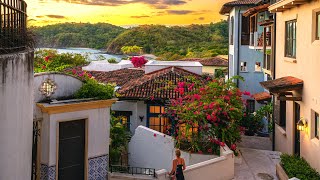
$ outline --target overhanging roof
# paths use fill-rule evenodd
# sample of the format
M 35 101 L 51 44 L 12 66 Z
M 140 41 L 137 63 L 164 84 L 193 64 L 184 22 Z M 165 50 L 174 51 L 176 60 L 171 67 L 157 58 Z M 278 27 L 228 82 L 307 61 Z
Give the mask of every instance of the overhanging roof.
M 222 14 L 226 14 L 230 12 L 233 7 L 240 6 L 250 6 L 259 4 L 259 3 L 263 1 L 261 0 L 239 0 L 235 1 L 232 1 L 224 4 L 221 9 L 219 13 Z
M 264 4 L 250 8 L 242 14 L 246 17 L 252 15 L 259 12 L 266 11 L 268 10 L 269 4 Z
M 254 94 L 251 96 L 257 101 L 266 101 L 271 99 L 273 97 L 269 94 L 271 93 L 265 92 L 262 92 Z
M 287 77 L 284 77 L 273 80 L 262 82 L 260 82 L 261 85 L 270 92 L 274 94 L 282 93 L 283 92 L 297 90 L 301 90 L 303 87 L 303 80 L 299 79 L 295 77 L 289 76 L 285 76 Z

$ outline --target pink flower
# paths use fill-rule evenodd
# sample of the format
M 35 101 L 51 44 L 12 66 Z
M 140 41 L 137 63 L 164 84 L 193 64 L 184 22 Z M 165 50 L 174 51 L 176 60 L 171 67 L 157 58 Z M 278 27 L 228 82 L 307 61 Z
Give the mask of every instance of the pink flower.
M 87 74 L 89 78 L 92 78 L 92 75 L 89 73 Z
M 42 69 L 46 69 L 46 66 L 44 65 L 43 64 Z
M 142 66 L 148 62 L 143 56 L 138 57 L 140 56 L 135 56 L 131 58 L 131 61 L 135 68 L 136 67 L 137 68 L 141 68 Z
M 207 115 L 207 120 L 211 121 L 212 119 L 211 115 Z
M 47 62 L 48 62 L 51 57 L 52 56 L 47 56 L 43 59 Z
M 246 91 L 245 92 L 244 90 L 243 95 L 250 96 L 250 92 Z
M 203 153 L 200 149 L 198 152 L 199 154 L 203 154 Z
M 178 82 L 178 87 L 180 88 L 184 88 L 185 84 L 185 82 Z
M 206 105 L 203 107 L 206 111 L 208 108 L 208 106 Z
M 196 94 L 193 95 L 194 99 L 195 99 L 199 101 L 201 97 L 200 95 Z
M 205 90 L 205 88 L 200 88 L 200 90 L 199 88 L 200 92 L 204 92 Z
M 207 150 L 209 152 L 207 153 L 212 153 L 212 148 L 211 148 Z
M 154 96 L 151 96 L 150 99 L 151 100 L 153 101 L 154 100 Z
M 155 138 L 157 136 L 155 132 L 154 135 Z
M 72 71 L 72 75 L 73 73 L 74 75 L 77 73 L 76 69 L 73 69 Z
M 230 101 L 230 97 L 229 96 L 225 96 L 224 99 L 228 101 Z
M 230 148 L 231 150 L 235 151 L 237 147 L 236 144 L 232 144 Z
M 224 147 L 225 145 L 225 143 L 224 142 L 220 142 L 220 146 Z

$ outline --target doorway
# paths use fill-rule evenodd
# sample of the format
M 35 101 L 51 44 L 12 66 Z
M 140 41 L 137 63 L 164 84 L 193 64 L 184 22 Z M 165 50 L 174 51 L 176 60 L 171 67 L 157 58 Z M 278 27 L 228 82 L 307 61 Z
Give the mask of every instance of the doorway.
M 299 156 L 300 156 L 300 132 L 301 131 L 297 130 L 296 125 L 300 119 L 300 104 L 299 104 L 295 102 L 294 105 L 294 111 L 295 125 L 294 123 L 295 134 L 294 149 L 294 153 Z
M 74 121 L 60 122 L 59 125 L 58 161 L 58 180 L 85 180 L 85 152 L 86 142 L 85 138 L 86 132 L 86 120 L 76 120 Z

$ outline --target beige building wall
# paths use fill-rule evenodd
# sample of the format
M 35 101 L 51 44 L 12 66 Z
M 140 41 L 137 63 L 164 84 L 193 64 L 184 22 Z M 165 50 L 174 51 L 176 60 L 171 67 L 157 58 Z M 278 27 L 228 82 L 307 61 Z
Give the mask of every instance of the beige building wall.
M 277 13 L 276 31 L 277 35 L 276 40 L 276 78 L 287 76 L 293 76 L 301 79 L 304 81 L 304 85 L 302 93 L 302 101 L 296 103 L 299 103 L 301 107 L 300 115 L 308 122 L 308 131 L 301 132 L 301 156 L 307 160 L 313 167 L 320 171 L 320 141 L 316 138 L 314 136 L 315 125 L 312 111 L 320 113 L 320 41 L 315 39 L 315 12 L 320 11 L 320 0 L 315 0 L 303 5 L 285 11 L 281 13 Z M 287 111 L 286 130 L 276 125 L 275 129 L 276 137 L 276 150 L 289 153 L 294 153 L 294 130 L 296 127 L 294 119 L 294 102 L 287 102 Z M 294 59 L 284 57 L 285 47 L 285 22 L 293 19 L 297 19 L 297 49 L 296 58 Z

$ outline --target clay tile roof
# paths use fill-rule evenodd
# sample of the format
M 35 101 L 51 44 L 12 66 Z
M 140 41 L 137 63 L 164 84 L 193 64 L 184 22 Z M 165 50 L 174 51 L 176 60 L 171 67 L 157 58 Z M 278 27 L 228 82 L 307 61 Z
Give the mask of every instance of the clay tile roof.
M 270 93 L 266 92 L 259 92 L 261 93 L 257 93 L 252 95 L 255 100 L 258 101 L 263 101 L 271 99 L 272 95 L 271 97 Z
M 204 77 L 198 75 L 178 67 L 169 67 L 144 75 L 143 77 L 134 79 L 122 86 L 118 92 L 120 94 L 120 98 L 129 99 L 149 99 L 152 97 L 155 99 L 167 99 L 176 98 L 180 96 L 178 92 L 174 91 L 174 89 L 169 87 L 173 87 L 182 81 L 187 82 L 191 82 L 193 77 L 201 81 L 205 82 Z
M 88 71 L 98 82 L 103 83 L 114 83 L 118 86 L 122 86 L 128 82 L 134 79 L 142 77 L 144 75 L 144 71 L 143 69 L 131 68 L 127 68 L 125 69 L 121 69 L 113 71 L 106 72 L 96 71 Z M 82 72 L 82 67 L 76 67 L 74 68 L 69 68 L 65 70 L 65 72 L 70 73 L 75 70 L 78 74 Z
M 260 83 L 264 88 L 269 90 L 272 93 L 278 93 L 287 91 L 298 90 L 302 89 L 303 85 L 303 80 L 291 76 L 288 76 L 284 77 L 273 80 L 262 82 L 260 82 Z
M 217 56 L 216 57 L 208 58 L 188 58 L 177 60 L 180 61 L 193 61 L 200 62 L 202 65 L 207 66 L 214 66 L 227 67 L 228 65 L 228 59 L 222 58 L 224 57 Z
M 219 13 L 221 14 L 225 14 L 229 13 L 232 8 L 236 6 L 246 6 L 259 4 L 262 0 L 238 0 L 236 1 L 232 1 L 224 4 L 221 9 Z
M 144 74 L 144 70 L 142 69 L 135 69 L 127 68 L 125 69 L 121 69 L 113 71 L 105 72 L 101 72 L 97 71 L 93 72 L 94 71 L 90 72 L 95 78 L 98 82 L 105 83 L 114 83 L 118 86 L 122 86 L 129 82 L 135 79 L 142 77 Z
M 249 16 L 258 12 L 265 11 L 267 11 L 269 6 L 269 4 L 263 4 L 258 6 L 257 6 L 247 9 L 243 14 L 243 16 L 247 17 L 248 16 Z

